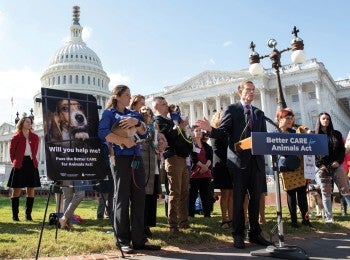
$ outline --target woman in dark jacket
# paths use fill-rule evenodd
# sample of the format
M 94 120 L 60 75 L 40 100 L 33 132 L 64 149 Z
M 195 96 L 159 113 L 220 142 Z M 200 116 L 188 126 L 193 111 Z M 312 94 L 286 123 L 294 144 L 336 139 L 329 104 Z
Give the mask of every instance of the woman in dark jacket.
M 8 182 L 8 187 L 13 188 L 12 197 L 11 195 L 13 219 L 15 221 L 19 221 L 18 212 L 19 214 L 19 199 L 22 189 L 26 187 L 26 220 L 32 221 L 31 215 L 34 199 L 35 192 L 34 188 L 41 186 L 39 177 L 37 155 L 39 144 L 39 137 L 31 131 L 33 122 L 31 117 L 23 117 L 18 122 L 16 126 L 16 132 L 10 143 L 10 156 L 13 167 Z
M 190 187 L 189 196 L 189 216 L 194 217 L 195 206 L 195 202 L 198 196 L 198 190 L 201 200 L 204 217 L 210 217 L 211 210 L 210 203 L 211 193 L 209 189 L 212 176 L 211 172 L 213 156 L 213 152 L 212 149 L 206 142 L 208 139 L 203 133 L 199 127 L 195 126 L 193 132 L 194 130 L 194 134 L 193 143 L 194 143 L 193 150 L 190 155 L 191 159 Z
M 341 133 L 333 128 L 332 120 L 329 114 L 325 112 L 321 112 L 318 117 L 315 132 L 317 134 L 327 134 L 329 155 L 320 156 L 320 155 L 316 156 L 316 165 L 319 169 L 316 174 L 316 180 L 321 189 L 322 199 L 326 217 L 325 222 L 328 223 L 333 223 L 332 204 L 331 198 L 332 186 L 332 180 L 336 183 L 341 194 L 342 193 L 349 207 L 350 205 L 350 199 L 348 177 L 342 165 L 345 155 L 345 148 Z

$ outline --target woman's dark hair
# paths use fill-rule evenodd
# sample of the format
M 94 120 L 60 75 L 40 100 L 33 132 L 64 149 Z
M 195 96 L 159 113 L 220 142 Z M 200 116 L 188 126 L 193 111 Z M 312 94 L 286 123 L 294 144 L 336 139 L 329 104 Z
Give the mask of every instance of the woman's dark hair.
M 329 122 L 330 120 L 328 127 L 327 125 L 326 133 L 327 135 L 331 134 L 334 130 L 333 124 L 331 118 L 331 116 L 326 112 L 321 112 L 318 116 L 318 117 L 315 128 L 315 133 L 318 134 L 322 133 L 322 129 L 321 131 L 322 126 L 320 121 L 320 117 L 323 115 L 325 115 L 329 117 Z
M 111 96 L 107 102 L 106 105 L 106 109 L 108 109 L 116 107 L 117 103 L 117 99 L 116 98 L 117 96 L 121 96 L 125 91 L 129 89 L 130 88 L 124 85 L 117 85 L 111 92 Z

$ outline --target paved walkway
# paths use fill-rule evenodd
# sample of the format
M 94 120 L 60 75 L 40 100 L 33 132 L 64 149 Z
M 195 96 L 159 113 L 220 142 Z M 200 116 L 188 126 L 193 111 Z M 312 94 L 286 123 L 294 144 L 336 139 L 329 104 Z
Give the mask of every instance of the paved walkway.
M 218 245 L 206 244 L 208 245 L 198 245 L 194 247 L 180 248 L 168 246 L 159 251 L 138 251 L 137 254 L 125 255 L 127 259 L 135 260 L 162 259 L 170 259 L 175 260 L 179 259 L 200 260 L 213 260 L 244 259 L 246 258 L 263 259 L 282 258 L 277 256 L 272 257 L 252 256 L 251 252 L 258 254 L 269 255 L 281 252 L 286 254 L 286 259 L 292 259 L 293 255 L 292 253 L 305 251 L 306 254 L 297 254 L 299 260 L 306 256 L 310 259 L 318 259 L 322 260 L 335 259 L 350 259 L 350 234 L 342 233 L 319 233 L 316 235 L 299 237 L 295 236 L 286 238 L 286 245 L 278 250 L 267 250 L 267 248 L 247 243 L 246 249 L 240 250 L 233 248 L 232 243 L 225 243 Z M 121 259 L 121 254 L 117 251 L 99 254 L 50 258 L 46 257 L 38 259 L 54 260 L 103 259 Z M 287 245 L 294 245 L 293 250 L 289 250 Z

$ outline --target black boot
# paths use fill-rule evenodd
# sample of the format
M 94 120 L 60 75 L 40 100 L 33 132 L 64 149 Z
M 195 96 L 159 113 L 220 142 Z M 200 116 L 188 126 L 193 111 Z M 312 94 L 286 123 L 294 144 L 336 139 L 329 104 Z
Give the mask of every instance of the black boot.
M 26 200 L 26 220 L 31 221 L 32 221 L 31 212 L 32 214 L 32 209 L 34 201 L 34 197 L 27 197 Z
M 11 197 L 12 207 L 12 216 L 13 214 L 12 219 L 15 221 L 19 221 L 18 215 L 19 211 L 19 197 L 13 197 L 12 199 Z

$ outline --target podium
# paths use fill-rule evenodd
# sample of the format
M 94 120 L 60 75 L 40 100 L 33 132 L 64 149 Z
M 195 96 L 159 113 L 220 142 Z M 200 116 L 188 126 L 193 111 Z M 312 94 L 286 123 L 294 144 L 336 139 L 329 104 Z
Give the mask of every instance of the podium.
M 246 138 L 234 144 L 235 151 L 245 150 L 250 149 L 252 149 L 252 137 L 247 137 L 249 138 Z
M 251 149 L 253 155 L 272 155 L 272 166 L 274 173 L 275 182 L 277 223 L 279 243 L 278 246 L 269 246 L 265 249 L 257 250 L 250 253 L 253 256 L 257 256 L 272 257 L 286 259 L 309 259 L 305 251 L 299 247 L 284 244 L 284 238 L 282 212 L 281 197 L 278 162 L 278 155 L 328 155 L 328 143 L 326 135 L 308 134 L 297 134 L 291 133 L 287 134 L 279 133 L 253 132 L 252 131 L 251 136 L 234 144 L 235 151 Z

